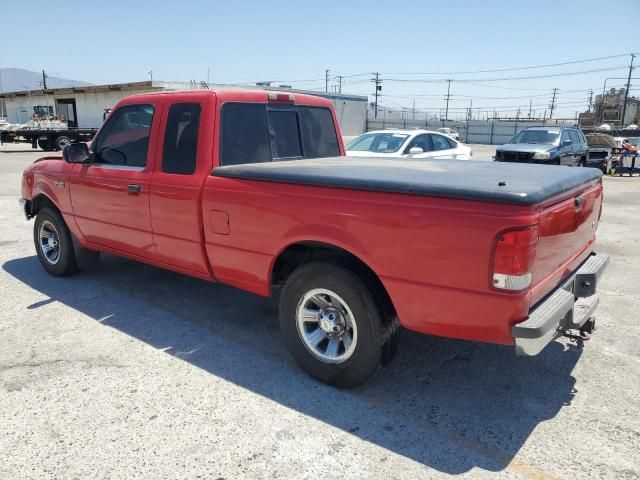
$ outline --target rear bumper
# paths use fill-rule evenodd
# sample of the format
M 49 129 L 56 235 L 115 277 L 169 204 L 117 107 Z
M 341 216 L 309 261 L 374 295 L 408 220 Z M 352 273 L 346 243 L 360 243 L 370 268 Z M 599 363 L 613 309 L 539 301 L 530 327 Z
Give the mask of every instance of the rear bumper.
M 600 277 L 608 265 L 609 256 L 601 254 L 591 254 L 571 276 L 531 310 L 527 319 L 513 326 L 511 330 L 518 355 L 533 356 L 541 352 L 547 344 L 559 336 L 566 330 L 579 329 L 592 317 L 599 302 L 596 288 Z

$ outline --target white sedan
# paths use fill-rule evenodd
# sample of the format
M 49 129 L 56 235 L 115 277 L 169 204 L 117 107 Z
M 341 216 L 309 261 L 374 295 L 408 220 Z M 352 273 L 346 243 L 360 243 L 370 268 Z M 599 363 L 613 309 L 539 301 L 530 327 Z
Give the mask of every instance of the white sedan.
M 445 135 L 436 132 L 425 130 L 384 130 L 365 133 L 353 139 L 346 147 L 346 156 L 357 157 L 367 157 L 433 159 L 447 159 L 470 160 L 473 154 L 470 148 Z

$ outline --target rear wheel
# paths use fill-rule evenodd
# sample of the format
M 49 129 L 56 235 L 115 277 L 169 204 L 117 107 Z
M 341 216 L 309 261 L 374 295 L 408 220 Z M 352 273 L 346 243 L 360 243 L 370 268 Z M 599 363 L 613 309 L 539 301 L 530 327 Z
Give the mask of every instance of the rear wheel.
M 285 344 L 299 366 L 316 379 L 336 387 L 349 388 L 365 383 L 380 367 L 389 330 L 384 326 L 390 324 L 381 305 L 381 301 L 363 279 L 353 271 L 344 266 L 332 263 L 310 263 L 299 268 L 289 277 L 283 289 L 280 301 L 280 324 Z
M 583 157 L 582 157 L 579 162 L 578 166 L 581 167 L 586 167 L 586 159 Z
M 61 216 L 56 210 L 47 207 L 40 210 L 37 215 L 34 225 L 34 241 L 38 259 L 45 270 L 52 275 L 57 276 L 64 276 L 72 274 L 79 270 L 73 246 L 71 234 Z
M 56 138 L 55 143 L 56 150 L 64 150 L 64 148 L 72 143 L 70 138 L 66 136 L 60 136 Z

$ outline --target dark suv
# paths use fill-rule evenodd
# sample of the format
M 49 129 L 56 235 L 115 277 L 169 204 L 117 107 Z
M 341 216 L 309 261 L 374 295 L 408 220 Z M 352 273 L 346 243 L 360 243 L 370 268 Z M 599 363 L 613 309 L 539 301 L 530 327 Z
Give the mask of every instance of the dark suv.
M 508 143 L 497 148 L 495 160 L 502 162 L 533 163 L 557 165 L 585 166 L 588 158 L 588 146 L 584 135 L 578 128 L 559 126 L 529 127 L 517 133 Z

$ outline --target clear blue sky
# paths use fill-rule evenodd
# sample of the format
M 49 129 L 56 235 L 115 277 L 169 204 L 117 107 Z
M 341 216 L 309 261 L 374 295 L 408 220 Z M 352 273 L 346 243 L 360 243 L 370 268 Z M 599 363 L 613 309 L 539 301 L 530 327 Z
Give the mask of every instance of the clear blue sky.
M 0 66 L 38 70 L 45 68 L 51 75 L 98 83 L 143 80 L 151 69 L 155 80 L 206 80 L 208 67 L 212 83 L 223 83 L 277 80 L 302 88 L 323 89 L 325 68 L 329 68 L 332 76 L 383 71 L 383 104 L 410 107 L 415 97 L 417 108 L 436 110 L 443 108 L 447 82 L 429 83 L 395 82 L 391 79 L 453 79 L 451 110 L 466 108 L 473 96 L 474 107 L 528 108 L 529 99 L 491 97 L 533 96 L 534 109 L 543 109 L 550 100 L 552 88 L 559 88 L 559 113 L 570 114 L 585 107 L 589 89 L 601 91 L 605 77 L 626 77 L 629 57 L 541 69 L 495 73 L 418 76 L 398 75 L 405 72 L 451 72 L 533 66 L 640 51 L 637 28 L 640 24 L 640 0 L 611 1 L 450 1 L 356 2 L 327 0 L 320 2 L 287 1 L 281 2 L 255 1 L 212 2 L 192 0 L 166 2 L 109 0 L 104 2 L 31 0 L 27 2 L 10 1 L 3 5 L 1 22 L 4 47 L 0 52 Z M 539 75 L 600 69 L 612 70 L 552 78 L 493 82 L 463 82 L 455 80 Z M 368 75 L 344 79 L 343 92 L 370 94 L 373 90 Z M 621 85 L 625 80 L 611 80 L 610 85 Z M 632 19 L 625 28 L 621 17 Z

